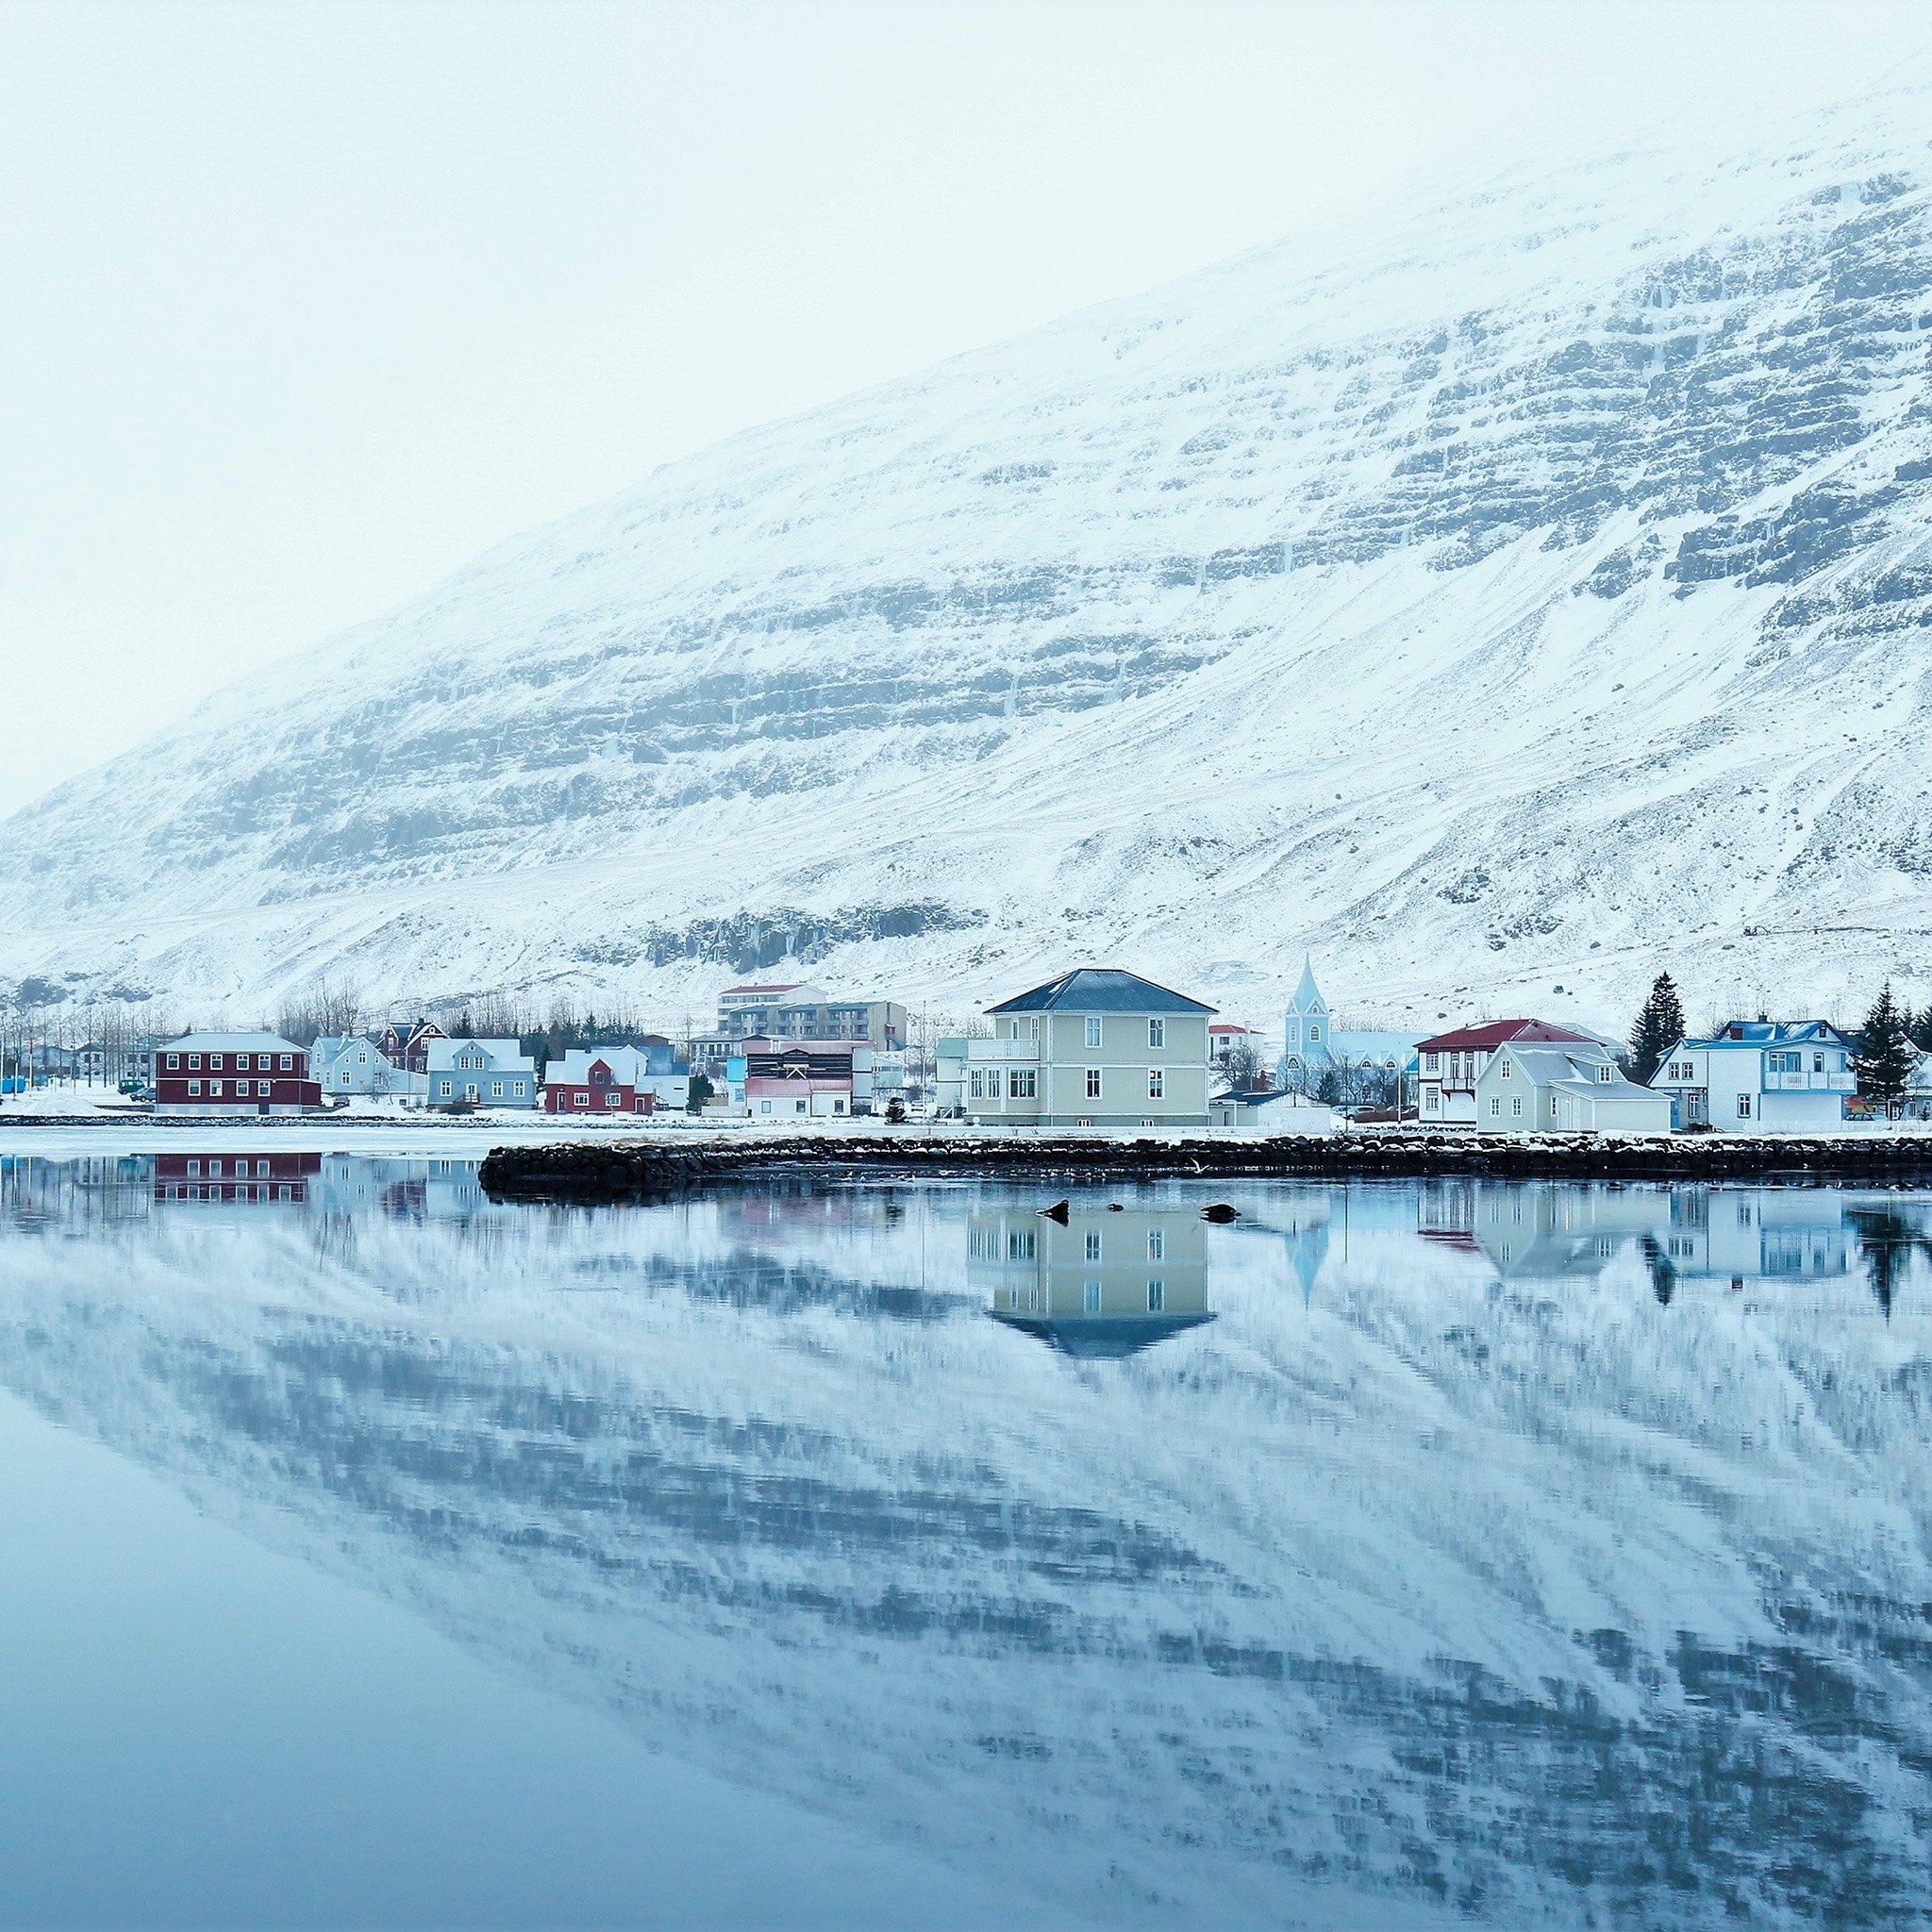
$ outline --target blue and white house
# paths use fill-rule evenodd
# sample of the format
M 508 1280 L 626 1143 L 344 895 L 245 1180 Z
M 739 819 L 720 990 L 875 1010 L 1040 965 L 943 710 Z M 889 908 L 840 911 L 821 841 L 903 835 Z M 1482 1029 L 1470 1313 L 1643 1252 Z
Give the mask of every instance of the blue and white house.
M 1366 1068 L 1388 1077 L 1399 1077 L 1406 1087 L 1416 1072 L 1416 1048 L 1422 1036 L 1397 1030 L 1335 1027 L 1330 1008 L 1313 975 L 1311 959 L 1306 957 L 1300 980 L 1286 1010 L 1283 1057 L 1277 1066 L 1277 1084 L 1284 1089 L 1312 1088 L 1325 1071 Z
M 427 1041 L 425 1082 L 428 1107 L 460 1105 L 535 1109 L 540 1103 L 534 1061 L 514 1039 L 437 1039 Z
M 420 1101 L 425 1095 L 425 1075 L 411 1073 L 389 1059 L 373 1041 L 358 1035 L 341 1036 L 318 1036 L 310 1049 L 310 1066 L 325 1099 L 361 1096 Z
M 1731 1022 L 1712 1037 L 1681 1039 L 1669 1049 L 1649 1085 L 1672 1096 L 1674 1126 L 1703 1125 L 1744 1131 L 1814 1131 L 1842 1124 L 1846 1101 L 1856 1091 L 1852 1042 L 1826 1020 L 1781 1021 L 1761 1020 Z

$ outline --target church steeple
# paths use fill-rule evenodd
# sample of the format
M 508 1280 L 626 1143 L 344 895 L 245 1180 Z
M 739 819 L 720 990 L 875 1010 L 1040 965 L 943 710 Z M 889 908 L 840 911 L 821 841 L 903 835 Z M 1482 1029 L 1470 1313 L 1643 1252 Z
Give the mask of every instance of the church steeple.
M 1299 983 L 1286 1011 L 1285 1046 L 1286 1060 L 1305 1064 L 1328 1058 L 1329 1010 L 1313 976 L 1311 958 L 1306 955 Z

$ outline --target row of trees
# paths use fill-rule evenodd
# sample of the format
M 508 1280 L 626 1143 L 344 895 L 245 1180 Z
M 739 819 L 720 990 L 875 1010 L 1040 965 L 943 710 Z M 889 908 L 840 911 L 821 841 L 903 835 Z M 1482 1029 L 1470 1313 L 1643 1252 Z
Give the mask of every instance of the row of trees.
M 1922 1053 L 1932 1052 L 1932 1005 L 1917 1015 L 1896 1000 L 1887 981 L 1852 1038 L 1854 1049 L 1853 1061 L 1859 1094 L 1892 1117 L 1909 1091 Z M 1680 998 L 1670 974 L 1659 974 L 1631 1029 L 1624 1066 L 1631 1078 L 1644 1084 L 1654 1076 L 1665 1055 L 1688 1032 Z

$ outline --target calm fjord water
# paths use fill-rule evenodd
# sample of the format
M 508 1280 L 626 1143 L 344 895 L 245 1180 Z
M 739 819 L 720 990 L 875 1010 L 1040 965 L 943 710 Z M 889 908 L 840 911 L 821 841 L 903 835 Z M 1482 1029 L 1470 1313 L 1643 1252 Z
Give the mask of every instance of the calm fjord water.
M 974 1185 L 762 1191 L 600 1210 L 490 1204 L 470 1162 L 212 1152 L 0 1164 L 0 1924 L 1530 1925 L 1910 1924 L 1932 1921 L 1932 1196 L 1816 1189 L 1178 1186 L 1074 1193 L 1064 1228 L 1034 1211 L 1056 1191 Z M 1234 1226 L 1201 1222 L 1212 1197 L 1241 1208 Z

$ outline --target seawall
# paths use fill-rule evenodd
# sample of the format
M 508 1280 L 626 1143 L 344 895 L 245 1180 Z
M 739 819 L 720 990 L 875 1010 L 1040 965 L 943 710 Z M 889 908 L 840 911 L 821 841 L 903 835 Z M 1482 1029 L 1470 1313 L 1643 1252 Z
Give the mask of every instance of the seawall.
M 1462 1175 L 1520 1179 L 1653 1181 L 1802 1180 L 1879 1186 L 1932 1182 L 1932 1135 L 1812 1138 L 1704 1136 L 1617 1139 L 1584 1135 L 1514 1138 L 1469 1133 L 1387 1132 L 1260 1141 L 1213 1137 L 1137 1140 L 1044 1136 L 1024 1140 L 904 1134 L 752 1137 L 684 1144 L 622 1140 L 497 1147 L 485 1159 L 480 1176 L 486 1191 L 506 1197 L 590 1201 L 640 1199 L 775 1176 L 1052 1178 L 1068 1182 L 1172 1178 L 1392 1179 Z

